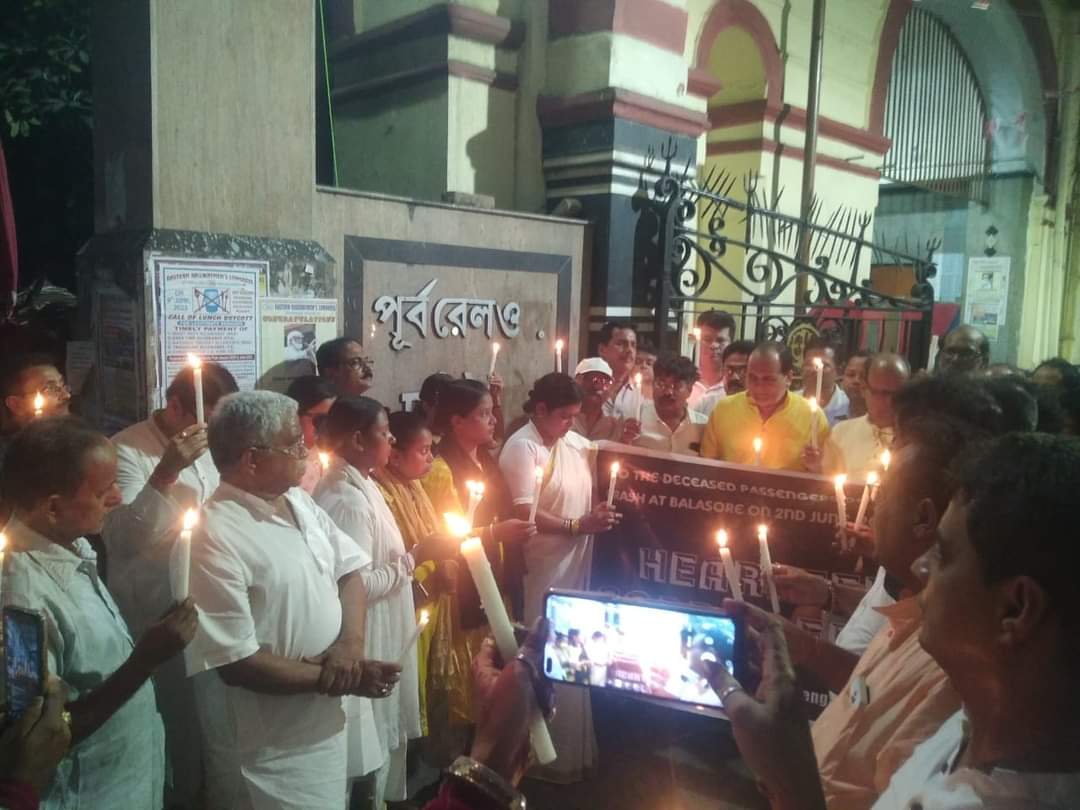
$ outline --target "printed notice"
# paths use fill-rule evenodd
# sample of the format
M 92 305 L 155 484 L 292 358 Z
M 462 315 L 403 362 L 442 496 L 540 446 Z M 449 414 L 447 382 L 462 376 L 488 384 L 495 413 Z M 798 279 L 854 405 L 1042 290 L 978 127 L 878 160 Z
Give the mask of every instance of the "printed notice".
M 291 381 L 297 377 L 316 373 L 316 353 L 318 346 L 338 336 L 338 303 L 336 299 L 297 298 L 264 298 L 261 303 L 261 325 L 262 373 L 257 387 L 284 393 Z
M 190 352 L 205 360 L 219 363 L 233 374 L 241 391 L 254 389 L 260 370 L 259 279 L 266 274 L 267 264 L 263 262 L 242 262 L 157 258 L 155 262 L 159 291 L 159 318 L 161 355 L 159 401 L 166 386 L 183 367 Z
M 997 341 L 1006 323 L 1010 268 L 1010 256 L 994 256 L 992 257 L 973 257 L 969 259 L 963 321 L 976 327 L 991 341 Z

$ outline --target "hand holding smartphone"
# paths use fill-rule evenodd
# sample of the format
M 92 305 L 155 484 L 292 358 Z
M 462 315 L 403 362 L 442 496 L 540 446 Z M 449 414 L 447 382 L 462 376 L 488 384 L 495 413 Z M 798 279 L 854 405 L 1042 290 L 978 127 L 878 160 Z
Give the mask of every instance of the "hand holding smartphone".
M 44 618 L 43 613 L 9 606 L 3 609 L 4 697 L 5 725 L 11 725 L 19 719 L 35 699 L 44 695 L 46 675 L 46 643 Z

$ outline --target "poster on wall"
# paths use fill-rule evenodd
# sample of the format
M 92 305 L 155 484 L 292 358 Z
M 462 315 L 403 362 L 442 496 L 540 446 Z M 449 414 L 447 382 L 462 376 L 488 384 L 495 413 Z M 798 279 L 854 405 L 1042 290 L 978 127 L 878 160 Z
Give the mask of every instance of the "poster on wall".
M 161 384 L 158 395 L 160 403 L 167 384 L 185 365 L 189 353 L 224 366 L 234 375 L 240 390 L 254 389 L 259 376 L 260 366 L 259 289 L 267 270 L 267 262 L 157 258 L 153 260 L 158 287 L 157 316 L 159 331 Z
M 112 433 L 140 420 L 145 412 L 145 393 L 140 383 L 139 342 L 135 303 L 128 295 L 119 290 L 97 290 L 94 295 L 95 331 L 97 353 L 96 362 L 100 372 L 100 399 L 102 426 L 107 432 Z
M 336 299 L 266 298 L 261 301 L 261 374 L 257 387 L 284 393 L 291 381 L 299 376 L 316 374 L 316 353 L 318 346 L 338 335 L 338 303 Z
M 1010 256 L 984 256 L 969 258 L 963 322 L 975 326 L 991 341 L 997 341 L 1005 326 L 1007 310 L 1010 264 Z

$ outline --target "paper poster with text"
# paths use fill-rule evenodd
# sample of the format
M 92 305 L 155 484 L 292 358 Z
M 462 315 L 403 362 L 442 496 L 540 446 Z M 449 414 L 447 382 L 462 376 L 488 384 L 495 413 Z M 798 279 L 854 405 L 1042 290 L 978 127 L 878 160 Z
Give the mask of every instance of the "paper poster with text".
M 159 258 L 155 260 L 158 293 L 161 357 L 161 380 L 159 400 L 168 384 L 187 361 L 189 353 L 224 366 L 233 374 L 241 391 L 256 387 L 260 369 L 259 313 L 259 282 L 267 268 L 266 262 L 245 262 Z
M 966 292 L 964 302 L 964 323 L 971 324 L 981 331 L 991 341 L 997 341 L 1006 324 L 1010 269 L 1010 256 L 984 256 L 969 258 Z
M 338 336 L 338 303 L 336 299 L 296 298 L 264 298 L 261 302 L 261 320 L 262 364 L 258 387 L 284 393 L 293 379 L 316 373 L 316 351 L 321 344 Z

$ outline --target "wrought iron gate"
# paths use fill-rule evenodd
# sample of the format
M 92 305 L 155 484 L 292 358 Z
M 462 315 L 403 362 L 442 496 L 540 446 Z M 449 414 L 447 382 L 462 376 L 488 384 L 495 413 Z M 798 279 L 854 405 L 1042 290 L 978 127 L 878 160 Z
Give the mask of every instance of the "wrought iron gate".
M 898 352 L 908 357 L 913 369 L 926 368 L 930 345 L 934 292 L 929 280 L 937 272 L 930 258 L 940 245 L 927 243 L 925 260 L 867 240 L 872 216 L 841 207 L 824 218 L 818 201 L 807 221 L 777 211 L 783 190 L 776 191 L 769 202 L 755 174 L 742 179 L 743 200 L 731 195 L 738 178 L 723 172 L 713 172 L 702 182 L 672 171 L 673 149 L 662 154 L 667 167 L 655 184 L 650 207 L 642 215 L 656 217 L 659 232 L 657 262 L 649 296 L 655 315 L 655 332 L 659 348 L 681 348 L 687 319 L 710 308 L 722 309 L 735 316 L 741 338 L 785 341 L 801 360 L 803 343 L 812 334 L 830 334 L 846 355 L 858 349 Z M 872 267 L 891 267 L 894 276 L 914 280 L 909 293 L 886 293 L 870 287 L 869 272 Z M 808 262 L 795 258 L 804 235 L 809 240 Z M 806 277 L 806 297 L 796 301 L 795 290 L 799 277 Z M 731 265 L 732 253 L 746 253 L 741 274 Z M 727 296 L 709 292 L 719 280 L 726 280 Z

